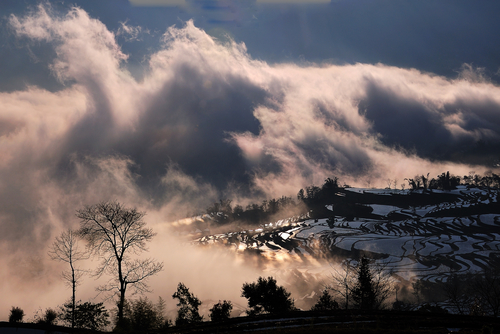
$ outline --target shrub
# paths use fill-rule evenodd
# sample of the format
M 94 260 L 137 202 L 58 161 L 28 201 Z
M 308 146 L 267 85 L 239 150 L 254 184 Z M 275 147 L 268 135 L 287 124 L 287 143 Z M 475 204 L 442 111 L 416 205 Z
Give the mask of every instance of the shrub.
M 209 315 L 211 319 L 211 321 L 216 322 L 221 322 L 226 320 L 230 318 L 230 313 L 233 308 L 232 303 L 229 301 L 224 300 L 223 302 L 220 301 L 216 304 L 210 309 L 210 313 Z
M 398 300 L 398 301 L 393 302 L 392 306 L 392 310 L 397 311 L 409 311 L 413 310 L 414 306 L 412 304 L 401 301 Z
M 418 308 L 417 310 L 418 312 L 427 313 L 433 313 L 444 314 L 448 314 L 448 311 L 438 305 L 433 305 L 426 303 Z
M 35 316 L 35 322 L 39 324 L 54 325 L 57 323 L 57 319 L 58 315 L 56 311 L 52 309 L 48 308 L 46 310 L 41 318 L 37 318 L 39 317 Z
M 311 309 L 313 311 L 328 311 L 335 310 L 339 309 L 339 305 L 338 302 L 333 299 L 330 294 L 329 294 L 327 289 L 325 289 L 317 302 Z
M 130 329 L 135 332 L 141 332 L 162 329 L 169 326 L 169 322 L 165 320 L 164 313 L 165 303 L 161 297 L 156 305 L 146 297 L 142 299 L 142 297 L 137 300 L 133 300 L 126 303 L 124 311 L 124 324 L 126 329 Z
M 103 305 L 103 303 L 96 303 L 86 302 L 84 303 L 78 302 L 75 308 L 75 327 L 80 328 L 94 330 L 102 330 L 109 325 L 109 314 Z M 68 324 L 72 324 L 73 315 L 72 307 L 72 303 L 68 302 L 61 307 L 61 311 L 59 318 Z
M 11 312 L 10 310 L 9 321 L 11 323 L 18 323 L 22 322 L 24 315 L 25 315 L 23 310 L 21 308 L 17 307 L 12 307 Z

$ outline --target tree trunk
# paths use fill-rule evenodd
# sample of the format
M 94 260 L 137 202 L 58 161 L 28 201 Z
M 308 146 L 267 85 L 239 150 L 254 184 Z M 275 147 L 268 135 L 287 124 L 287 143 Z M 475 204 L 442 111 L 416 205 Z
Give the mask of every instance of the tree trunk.
M 122 273 L 122 262 L 120 258 L 118 261 L 118 270 L 120 287 L 119 291 L 120 293 L 120 297 L 118 305 L 118 323 L 122 323 L 124 312 L 123 312 L 125 301 L 126 283 Z
M 71 325 L 73 329 L 75 327 L 76 317 L 76 283 L 75 270 L 72 264 L 73 263 L 70 263 L 71 267 L 72 277 L 72 310 Z

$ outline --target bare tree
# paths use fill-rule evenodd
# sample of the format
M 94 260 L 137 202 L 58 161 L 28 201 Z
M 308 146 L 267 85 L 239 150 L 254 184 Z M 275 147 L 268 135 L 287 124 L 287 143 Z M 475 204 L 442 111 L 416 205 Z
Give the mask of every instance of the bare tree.
M 360 305 L 359 300 L 360 293 L 363 296 L 363 300 L 365 295 L 370 295 L 372 298 L 369 303 L 369 308 L 378 309 L 382 308 L 384 303 L 389 297 L 392 291 L 393 281 L 391 277 L 386 271 L 386 266 L 378 264 L 369 266 L 370 260 L 366 258 L 363 258 L 354 265 L 350 260 L 343 260 L 341 269 L 333 269 L 332 278 L 333 284 L 328 288 L 343 299 L 344 308 L 347 309 L 353 305 L 362 308 L 367 305 Z M 366 299 L 363 303 L 366 304 Z
M 447 278 L 446 282 L 444 282 L 443 287 L 444 292 L 450 304 L 452 309 L 457 313 L 463 315 L 469 314 L 470 305 L 474 299 L 470 286 L 470 276 L 462 274 L 458 274 L 455 272 L 450 272 Z
M 99 277 L 105 273 L 115 276 L 105 285 L 100 287 L 99 291 L 117 291 L 119 295 L 118 308 L 118 321 L 122 323 L 126 290 L 129 285 L 133 286 L 136 292 L 142 293 L 148 291 L 147 279 L 163 269 L 163 264 L 152 259 L 138 259 L 130 257 L 146 250 L 146 242 L 150 241 L 156 234 L 151 229 L 145 227 L 146 223 L 142 220 L 145 214 L 134 209 L 127 208 L 116 202 L 102 202 L 77 211 L 77 217 L 81 219 L 79 235 L 86 240 L 93 255 L 102 257 L 102 261 L 95 274 Z
M 332 279 L 332 285 L 328 286 L 328 289 L 332 291 L 343 299 L 344 309 L 348 309 L 350 304 L 350 299 L 352 290 L 355 283 L 355 279 L 356 269 L 349 260 L 344 260 L 341 265 L 341 269 L 337 269 L 332 266 L 333 272 L 331 275 Z
M 500 314 L 500 270 L 497 264 L 493 263 L 491 266 L 481 272 L 475 274 L 470 285 L 474 295 L 475 295 L 485 312 L 496 317 Z
M 80 283 L 82 277 L 86 271 L 78 268 L 77 266 L 77 262 L 89 258 L 88 253 L 79 249 L 77 235 L 73 230 L 68 230 L 61 233 L 61 235 L 56 238 L 49 252 L 50 259 L 61 261 L 69 264 L 70 269 L 62 272 L 62 277 L 72 289 L 71 308 L 72 313 L 71 318 L 71 326 L 75 327 L 76 290 L 76 288 Z

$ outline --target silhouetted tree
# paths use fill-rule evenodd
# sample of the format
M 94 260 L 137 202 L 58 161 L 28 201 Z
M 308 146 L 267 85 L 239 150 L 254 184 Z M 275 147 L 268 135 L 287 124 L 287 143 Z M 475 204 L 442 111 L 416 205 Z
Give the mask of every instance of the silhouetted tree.
M 304 190 L 305 189 L 300 189 L 297 195 L 297 197 L 299 201 L 303 201 L 305 197 Z
M 201 301 L 193 294 L 189 292 L 189 290 L 183 283 L 179 283 L 177 290 L 171 297 L 178 300 L 177 306 L 179 307 L 176 320 L 175 321 L 176 326 L 195 323 L 203 321 L 203 316 L 200 316 L 199 311 L 199 306 L 201 305 Z
M 420 178 L 421 180 L 424 192 L 428 189 L 429 174 L 428 172 L 426 176 L 422 175 L 421 176 Z
M 218 224 L 224 224 L 229 223 L 233 221 L 233 210 L 231 204 L 232 201 L 229 199 L 220 199 L 219 202 L 214 203 L 205 210 L 212 218 Z
M 309 202 L 313 201 L 318 199 L 320 194 L 321 188 L 320 188 L 316 186 L 313 185 L 306 187 L 306 197 Z
M 437 179 L 438 184 L 438 188 L 445 190 L 449 190 L 454 189 L 460 184 L 460 178 L 456 176 L 450 175 L 449 171 L 445 172 L 447 173 L 442 173 L 442 174 L 438 176 L 438 181 Z
M 210 311 L 209 317 L 210 316 L 212 322 L 221 322 L 225 321 L 230 318 L 230 314 L 233 307 L 232 303 L 229 301 L 224 300 L 223 302 L 219 301 L 218 303 L 214 304 L 212 308 L 208 311 Z
M 248 299 L 249 311 L 246 312 L 250 315 L 256 315 L 262 313 L 269 313 L 273 314 L 291 311 L 295 309 L 294 302 L 290 297 L 290 293 L 283 287 L 277 285 L 276 280 L 272 277 L 265 278 L 259 277 L 257 282 L 251 283 L 243 283 L 242 296 Z
M 22 322 L 23 319 L 25 314 L 24 315 L 24 311 L 21 308 L 17 307 L 12 307 L 10 311 L 9 318 L 9 322 L 12 323 L 18 323 Z
M 311 309 L 311 310 L 316 311 L 328 311 L 335 310 L 339 309 L 339 305 L 337 301 L 334 300 L 330 294 L 329 295 L 328 289 L 324 289 L 322 294 L 317 302 Z
M 373 281 L 371 272 L 369 266 L 369 260 L 363 256 L 357 269 L 357 282 L 352 291 L 352 297 L 354 301 L 356 307 L 360 309 L 374 309 L 376 301 L 375 292 L 373 285 Z
M 77 263 L 80 261 L 88 258 L 88 253 L 78 248 L 77 234 L 71 230 L 68 230 L 61 233 L 61 235 L 56 238 L 49 252 L 50 259 L 61 261 L 67 263 L 71 269 L 62 272 L 62 277 L 72 289 L 72 296 L 71 300 L 72 308 L 72 315 L 75 316 L 76 298 L 76 288 L 80 283 L 80 281 L 85 272 L 77 267 Z M 75 318 L 71 322 L 71 327 L 75 327 Z
M 363 257 L 358 264 L 357 269 L 356 267 L 357 280 L 351 292 L 353 301 L 354 301 L 356 308 L 367 310 L 381 308 L 384 301 L 390 296 L 391 286 L 388 276 L 384 275 L 382 267 L 371 269 L 369 265 L 371 261 L 367 258 Z
M 127 288 L 130 284 L 138 292 L 149 291 L 145 280 L 162 270 L 163 264 L 150 259 L 132 259 L 130 255 L 146 250 L 146 242 L 150 241 L 155 235 L 151 229 L 145 227 L 146 223 L 142 220 L 145 214 L 134 209 L 127 208 L 116 202 L 102 202 L 77 211 L 77 217 L 81 219 L 79 233 L 87 242 L 89 248 L 93 254 L 100 257 L 102 261 L 95 274 L 99 277 L 105 272 L 115 276 L 105 285 L 100 287 L 100 291 L 117 291 L 119 295 L 118 308 L 118 320 L 123 320 L 123 310 Z
M 414 179 L 410 179 L 406 178 L 404 179 L 407 180 L 411 191 L 416 190 L 418 189 L 419 185 L 418 186 Z
M 240 205 L 236 205 L 233 210 L 233 216 L 235 220 L 240 219 L 244 211 L 243 207 Z
M 325 197 L 323 198 L 329 197 L 334 195 L 336 191 L 338 191 L 339 188 L 338 179 L 337 177 L 332 178 L 327 178 L 324 183 L 321 189 L 321 192 L 323 194 L 319 197 Z

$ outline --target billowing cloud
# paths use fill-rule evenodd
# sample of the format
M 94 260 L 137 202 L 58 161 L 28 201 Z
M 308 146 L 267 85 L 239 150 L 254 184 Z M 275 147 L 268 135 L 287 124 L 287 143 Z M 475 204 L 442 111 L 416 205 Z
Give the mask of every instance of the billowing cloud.
M 67 13 L 54 13 L 49 6 L 39 6 L 25 16 L 10 16 L 9 23 L 20 43 L 44 43 L 53 48 L 55 57 L 47 66 L 63 85 L 56 93 L 36 87 L 0 94 L 0 239 L 2 253 L 13 254 L 1 265 L 10 269 L 1 274 L 30 279 L 50 274 L 44 285 L 56 280 L 54 265 L 43 256 L 49 241 L 61 229 L 77 224 L 73 212 L 83 205 L 111 198 L 147 211 L 147 220 L 161 231 L 163 224 L 204 208 L 226 191 L 241 197 L 258 195 L 275 196 L 294 194 L 299 188 L 335 175 L 352 184 L 385 185 L 385 179 L 411 177 L 416 174 L 430 172 L 432 176 L 447 170 L 460 175 L 489 168 L 495 158 L 493 149 L 498 148 L 500 128 L 500 88 L 484 79 L 480 72 L 466 66 L 457 79 L 452 80 L 415 70 L 379 65 L 322 65 L 270 64 L 250 58 L 244 44 L 218 42 L 188 21 L 183 28 L 170 27 L 160 42 L 159 50 L 150 55 L 148 68 L 140 81 L 127 71 L 127 56 L 116 41 L 117 34 L 79 8 L 73 8 Z M 203 258 L 203 252 L 191 258 L 184 254 L 163 258 L 170 272 L 185 273 L 184 264 Z M 136 38 L 141 29 L 122 25 L 118 33 Z M 195 287 L 213 287 L 221 280 L 204 277 L 206 283 L 192 281 Z M 219 270 L 235 271 L 234 265 L 218 265 Z M 36 267 L 17 265 L 25 262 L 37 263 Z M 241 271 L 241 280 L 253 274 Z M 3 314 L 12 305 L 2 305 Z M 172 240 L 172 253 L 177 241 Z M 213 258 L 205 263 L 217 263 Z

